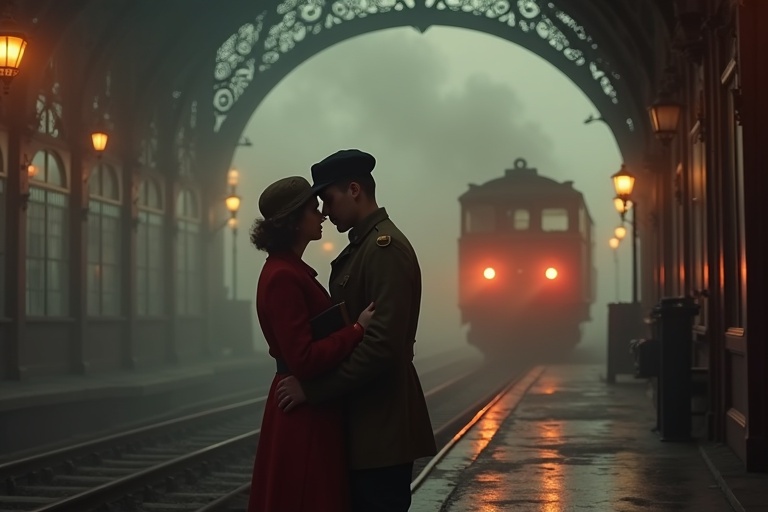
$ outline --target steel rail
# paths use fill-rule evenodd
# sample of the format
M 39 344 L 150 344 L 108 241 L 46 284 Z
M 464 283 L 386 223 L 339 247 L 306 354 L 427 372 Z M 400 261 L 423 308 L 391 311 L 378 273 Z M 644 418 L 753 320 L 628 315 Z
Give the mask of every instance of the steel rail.
M 526 373 L 521 373 L 487 396 L 467 408 L 462 412 L 447 422 L 434 434 L 437 435 L 443 434 L 465 418 L 471 414 L 475 415 L 453 436 L 427 464 L 418 475 L 411 483 L 411 493 L 415 492 L 423 482 L 427 479 L 429 475 L 436 466 L 450 451 L 493 406 L 517 384 Z
M 251 431 L 201 449 L 107 483 L 36 509 L 31 512 L 83 512 L 117 500 L 144 486 L 153 484 L 172 473 L 180 472 L 190 467 L 220 456 L 229 451 L 248 445 L 252 445 L 258 438 L 261 429 Z
M 223 441 L 216 443 L 182 456 L 174 458 L 78 493 L 44 505 L 31 512 L 80 512 L 99 507 L 107 503 L 117 501 L 138 490 L 156 485 L 169 476 L 202 464 L 246 445 L 254 446 L 261 429 L 256 429 Z M 265 396 L 161 422 L 102 437 L 97 439 L 50 451 L 0 465 L 0 475 L 11 476 L 53 465 L 98 451 L 114 449 L 116 445 L 125 444 L 189 426 L 244 409 L 266 401 Z M 207 504 L 202 510 L 215 510 L 250 489 L 249 482 Z M 424 396 L 430 398 L 477 374 L 479 370 L 471 370 L 433 388 Z M 453 361 L 432 370 L 427 373 L 444 371 L 459 361 Z
M 202 507 L 195 510 L 194 512 L 219 512 L 227 505 L 250 491 L 251 483 L 246 483 L 227 493 Z M 483 371 L 483 368 L 466 372 L 429 390 L 425 394 L 425 399 L 431 398 L 445 391 L 450 389 L 457 384 Z M 435 431 L 435 435 L 439 435 L 446 430 L 450 428 L 460 419 L 466 416 L 470 411 L 474 412 L 480 404 L 487 402 L 487 397 L 466 409 L 460 414 L 455 416 Z M 504 389 L 508 386 L 505 383 Z M 494 396 L 498 393 L 494 391 Z
M 126 444 L 155 435 L 159 435 L 184 427 L 214 419 L 218 416 L 240 412 L 245 409 L 266 401 L 267 397 L 263 396 L 176 418 L 83 442 L 16 460 L 0 464 L 0 475 L 7 477 L 16 476 L 63 462 L 65 460 L 103 450 L 114 449 L 115 445 Z

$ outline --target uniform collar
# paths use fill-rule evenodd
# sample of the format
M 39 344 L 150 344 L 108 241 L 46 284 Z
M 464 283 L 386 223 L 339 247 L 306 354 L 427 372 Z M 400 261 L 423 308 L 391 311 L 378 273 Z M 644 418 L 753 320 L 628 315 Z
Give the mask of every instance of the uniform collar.
M 304 270 L 313 277 L 317 277 L 317 272 L 297 255 L 293 251 L 290 250 L 286 251 L 282 251 L 268 255 L 268 259 L 275 259 L 287 262 Z
M 348 236 L 351 244 L 359 244 L 372 229 L 379 223 L 389 218 L 385 208 L 380 207 L 359 222 L 350 232 Z

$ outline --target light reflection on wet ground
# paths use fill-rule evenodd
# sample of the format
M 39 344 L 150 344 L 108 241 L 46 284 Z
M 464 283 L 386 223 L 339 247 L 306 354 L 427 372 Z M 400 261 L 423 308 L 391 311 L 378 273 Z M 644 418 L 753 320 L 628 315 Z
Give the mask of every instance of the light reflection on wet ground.
M 458 486 L 442 509 L 447 512 L 492 512 L 509 510 L 524 512 L 565 512 L 587 510 L 599 512 L 677 511 L 724 512 L 733 510 L 707 468 L 695 444 L 689 443 L 662 443 L 651 430 L 655 423 L 655 415 L 642 382 L 634 381 L 610 386 L 599 380 L 604 367 L 593 365 L 565 365 L 548 368 L 476 461 L 462 475 Z

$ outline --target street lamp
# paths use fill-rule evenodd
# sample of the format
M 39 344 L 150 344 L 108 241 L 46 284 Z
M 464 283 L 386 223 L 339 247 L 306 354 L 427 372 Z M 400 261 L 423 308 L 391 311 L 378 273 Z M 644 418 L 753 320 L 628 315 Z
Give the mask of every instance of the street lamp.
M 648 111 L 653 131 L 657 138 L 661 140 L 665 146 L 677 134 L 682 105 L 675 101 L 671 100 L 664 96 L 660 96 L 652 105 L 648 107 Z
M 100 158 L 108 143 L 109 136 L 105 130 L 101 129 L 95 129 L 91 134 L 92 144 L 94 149 Z
M 632 303 L 638 303 L 637 248 L 637 202 L 631 200 L 631 195 L 633 191 L 635 182 L 635 177 L 627 170 L 626 165 L 622 164 L 620 170 L 611 176 L 616 194 L 614 201 L 614 205 L 619 213 L 623 222 L 626 213 L 631 207 L 632 211 L 632 220 L 630 223 L 632 228 Z
M 609 240 L 609 246 L 613 249 L 613 253 L 615 272 L 615 289 L 616 303 L 620 302 L 619 301 L 619 268 L 618 255 L 617 250 L 620 244 L 620 238 L 614 237 Z
M 236 169 L 230 169 L 227 176 L 227 181 L 229 186 L 232 187 L 236 187 L 239 183 L 239 171 Z M 233 192 L 234 194 L 234 189 Z
M 27 44 L 27 37 L 13 17 L 11 11 L 11 3 L 6 1 L 6 6 L 0 16 L 0 78 L 3 82 L 4 94 L 8 94 L 11 80 L 18 74 Z
M 232 296 L 233 300 L 236 300 L 237 294 L 237 287 L 236 270 L 237 266 L 236 253 L 237 229 L 238 223 L 236 218 L 241 202 L 240 197 L 236 195 L 236 184 L 232 186 L 232 193 L 225 200 L 226 207 L 230 214 L 227 224 L 232 229 Z M 231 176 L 232 171 L 230 171 Z
M 625 237 L 627 232 L 626 228 L 622 225 L 621 225 L 617 227 L 616 227 L 614 231 L 615 240 L 616 239 L 620 241 L 621 240 Z

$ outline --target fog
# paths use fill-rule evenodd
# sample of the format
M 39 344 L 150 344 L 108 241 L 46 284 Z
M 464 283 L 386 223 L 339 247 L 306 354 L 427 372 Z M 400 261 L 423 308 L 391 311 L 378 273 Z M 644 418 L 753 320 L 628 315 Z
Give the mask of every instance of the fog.
M 593 322 L 584 326 L 583 345 L 605 346 L 607 302 L 617 301 L 613 252 L 607 243 L 619 221 L 612 204 L 613 190 L 609 176 L 620 168 L 621 156 L 609 128 L 603 123 L 584 124 L 585 118 L 599 113 L 587 97 L 562 73 L 540 57 L 499 38 L 460 29 L 433 27 L 423 35 L 410 28 L 394 29 L 354 38 L 324 51 L 295 69 L 272 91 L 254 113 L 244 133 L 254 145 L 240 148 L 232 164 L 241 171 L 238 255 L 238 298 L 252 299 L 256 281 L 266 255 L 250 247 L 246 229 L 258 214 L 258 195 L 272 181 L 291 174 L 309 177 L 309 166 L 339 149 L 360 148 L 376 156 L 377 199 L 396 224 L 408 235 L 419 256 L 423 274 L 422 314 L 417 339 L 421 353 L 466 345 L 457 305 L 457 243 L 459 235 L 459 195 L 466 191 L 468 183 L 481 183 L 500 176 L 520 156 L 544 175 L 560 181 L 573 179 L 575 188 L 583 192 L 595 224 L 595 265 L 598 270 L 597 300 L 592 308 Z M 346 243 L 346 237 L 326 222 L 323 240 L 309 245 L 304 259 L 319 272 L 319 281 L 327 286 L 330 262 Z M 617 250 L 622 272 L 618 281 L 621 301 L 630 300 L 630 247 L 626 240 Z M 254 343 L 259 351 L 267 347 L 256 325 Z M 225 284 L 230 282 L 230 268 L 225 268 Z M 229 232 L 224 247 L 230 250 Z

